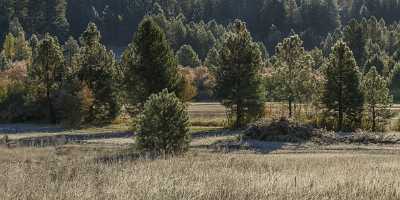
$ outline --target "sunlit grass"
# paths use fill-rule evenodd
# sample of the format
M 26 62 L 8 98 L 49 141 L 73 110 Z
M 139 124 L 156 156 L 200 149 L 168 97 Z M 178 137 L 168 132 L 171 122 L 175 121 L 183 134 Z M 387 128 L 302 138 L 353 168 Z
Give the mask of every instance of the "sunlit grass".
M 263 155 L 249 154 L 230 154 L 190 153 L 183 157 L 155 160 L 130 160 L 122 162 L 113 162 L 97 160 L 102 157 L 101 146 L 91 152 L 72 150 L 57 150 L 52 148 L 44 149 L 18 149 L 8 150 L 0 149 L 0 182 L 6 184 L 0 184 L 0 199 L 8 200 L 15 199 L 67 199 L 117 199 L 152 200 L 156 199 L 185 200 L 246 199 L 250 200 L 267 199 L 294 199 L 298 200 L 343 199 L 374 199 L 387 200 L 400 199 L 400 157 L 392 154 L 365 154 L 350 152 L 343 153 L 291 154 Z

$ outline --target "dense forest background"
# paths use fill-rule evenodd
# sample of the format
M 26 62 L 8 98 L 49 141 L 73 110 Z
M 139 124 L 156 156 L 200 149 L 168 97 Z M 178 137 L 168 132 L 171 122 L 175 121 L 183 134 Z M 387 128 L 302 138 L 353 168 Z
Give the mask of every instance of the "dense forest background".
M 64 41 L 71 35 L 77 38 L 85 29 L 89 22 L 95 22 L 103 36 L 101 41 L 114 49 L 125 46 L 130 42 L 139 23 L 145 15 L 163 13 L 168 21 L 175 27 L 173 34 L 182 34 L 182 40 L 177 43 L 184 43 L 191 38 L 185 35 L 196 35 L 212 43 L 218 39 L 218 34 L 207 27 L 211 23 L 226 25 L 234 19 L 240 19 L 245 21 L 254 38 L 258 41 L 262 41 L 271 53 L 278 42 L 292 32 L 299 33 L 307 48 L 318 47 L 328 34 L 345 25 L 352 19 L 360 19 L 374 16 L 378 19 L 384 19 L 387 24 L 391 24 L 400 19 L 400 4 L 398 0 L 303 0 L 171 0 L 50 0 L 0 0 L 0 44 L 4 39 L 6 33 L 10 31 L 9 24 L 17 17 L 28 36 L 32 34 L 42 34 L 48 32 L 59 37 L 60 41 Z M 195 45 L 191 44 L 203 59 L 205 53 Z M 176 51 L 182 44 L 172 44 Z
M 49 119 L 51 123 L 64 122 L 75 124 L 107 124 L 122 114 L 137 115 L 150 95 L 158 93 L 164 89 L 176 93 L 182 101 L 219 101 L 231 110 L 237 110 L 230 118 L 236 117 L 236 127 L 241 127 L 263 115 L 265 102 L 287 102 L 289 119 L 296 115 L 296 104 L 306 103 L 322 112 L 312 119 L 319 126 L 351 129 L 360 128 L 377 130 L 380 121 L 382 131 L 391 115 L 387 108 L 393 103 L 400 103 L 400 25 L 397 21 L 400 17 L 400 0 L 340 0 L 153 0 L 50 0 L 0 0 L 0 63 L 0 116 L 5 121 L 25 121 L 41 119 Z M 334 115 L 338 123 L 331 120 Z

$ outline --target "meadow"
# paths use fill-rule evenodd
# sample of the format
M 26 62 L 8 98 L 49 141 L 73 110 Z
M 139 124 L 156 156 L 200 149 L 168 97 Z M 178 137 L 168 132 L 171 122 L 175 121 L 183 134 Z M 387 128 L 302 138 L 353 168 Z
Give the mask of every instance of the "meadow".
M 400 199 L 400 159 L 398 150 L 352 150 L 325 152 L 287 152 L 283 151 L 269 154 L 255 154 L 250 152 L 230 153 L 229 154 L 199 151 L 192 151 L 183 157 L 177 157 L 164 159 L 150 160 L 133 156 L 129 153 L 120 153 L 120 159 L 116 160 L 112 159 L 121 148 L 98 146 L 85 147 L 79 146 L 70 146 L 66 147 L 35 149 L 28 148 L 0 150 L 0 167 L 2 171 L 0 181 L 0 199 L 68 199 L 102 199 L 173 200 L 177 199 L 204 200 L 246 199 L 250 200 L 265 199 L 378 199 Z
M 134 149 L 134 137 L 117 133 L 125 133 L 130 127 L 126 125 L 115 125 L 99 128 L 88 127 L 81 130 L 64 130 L 58 127 L 39 125 L 0 125 L 2 137 L 7 133 L 11 146 L 0 146 L 0 198 L 5 200 L 20 199 L 42 200 L 51 199 L 79 200 L 88 199 L 109 199 L 166 200 L 185 199 L 189 200 L 264 199 L 384 199 L 400 199 L 400 145 L 344 144 L 320 145 L 309 142 L 300 144 L 270 142 L 264 144 L 269 150 L 260 152 L 258 148 L 226 149 L 216 148 L 214 145 L 222 141 L 237 140 L 241 133 L 240 131 L 228 131 L 209 122 L 208 126 L 193 126 L 191 130 L 193 137 L 190 151 L 182 156 L 153 159 L 137 153 Z M 189 109 L 192 120 L 201 121 L 206 119 L 212 122 L 223 120 L 225 110 L 217 104 L 192 104 Z M 15 143 L 15 141 L 22 141 L 56 137 L 73 138 L 75 140 L 65 140 L 61 143 L 54 143 L 44 140 L 37 146 L 33 147 L 26 143 Z

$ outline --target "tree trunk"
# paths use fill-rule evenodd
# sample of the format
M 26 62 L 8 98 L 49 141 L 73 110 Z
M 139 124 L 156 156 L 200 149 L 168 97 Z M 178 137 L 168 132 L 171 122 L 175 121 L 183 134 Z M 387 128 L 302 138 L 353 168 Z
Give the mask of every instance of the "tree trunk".
M 374 105 L 372 108 L 372 118 L 373 122 L 372 131 L 375 132 L 376 130 L 376 110 Z
M 239 102 L 237 105 L 236 112 L 236 128 L 238 129 L 242 128 L 242 119 L 243 117 L 242 106 Z
M 47 86 L 46 93 L 47 100 L 48 104 L 49 117 L 50 123 L 55 124 L 56 122 L 56 118 L 52 102 L 50 95 L 50 90 L 49 86 Z
M 50 123 L 54 124 L 56 123 L 56 119 L 55 114 L 52 103 L 50 95 L 50 91 L 51 87 L 49 71 L 49 62 L 48 60 L 49 54 L 47 50 L 46 64 L 45 69 L 46 69 L 45 73 L 46 91 L 46 96 L 48 105 L 49 119 Z
M 343 129 L 343 115 L 342 106 L 340 103 L 339 107 L 339 111 L 338 122 L 338 126 L 337 124 L 338 128 L 338 131 L 342 131 Z
M 344 119 L 343 114 L 344 116 L 343 109 L 343 93 L 342 95 L 343 91 L 342 86 L 339 86 L 339 91 L 338 108 L 338 122 L 337 127 L 338 131 L 343 131 L 343 117 Z M 342 83 L 342 81 L 339 82 Z
M 289 107 L 289 118 L 292 118 L 293 114 L 293 101 L 292 97 L 289 97 L 288 101 Z

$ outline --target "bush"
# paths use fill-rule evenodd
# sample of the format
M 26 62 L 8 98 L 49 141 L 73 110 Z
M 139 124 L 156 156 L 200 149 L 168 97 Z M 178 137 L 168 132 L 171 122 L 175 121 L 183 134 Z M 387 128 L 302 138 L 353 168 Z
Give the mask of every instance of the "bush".
M 150 152 L 158 155 L 167 154 L 179 154 L 187 151 L 191 140 L 191 137 L 189 133 L 189 116 L 186 110 L 186 106 L 177 98 L 175 94 L 167 92 L 169 91 L 164 89 L 161 93 L 152 95 L 144 105 L 144 109 L 138 121 L 138 130 L 137 144 L 139 149 L 146 152 Z
M 272 141 L 293 142 L 301 142 L 306 141 L 311 139 L 314 133 L 315 129 L 311 126 L 307 125 L 303 125 L 296 123 L 294 123 L 284 118 L 276 121 L 269 122 L 261 121 L 252 124 L 245 132 L 244 139 L 252 139 L 266 141 Z

